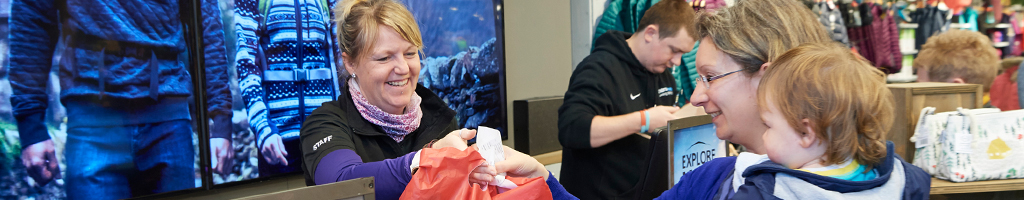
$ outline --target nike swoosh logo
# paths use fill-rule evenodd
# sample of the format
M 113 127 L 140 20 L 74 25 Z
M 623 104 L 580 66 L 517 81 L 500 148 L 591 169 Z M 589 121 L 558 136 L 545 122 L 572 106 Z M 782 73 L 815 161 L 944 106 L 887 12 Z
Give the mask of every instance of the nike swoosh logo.
M 635 100 L 636 98 L 640 96 L 639 92 L 638 94 L 634 95 L 630 94 L 631 100 Z

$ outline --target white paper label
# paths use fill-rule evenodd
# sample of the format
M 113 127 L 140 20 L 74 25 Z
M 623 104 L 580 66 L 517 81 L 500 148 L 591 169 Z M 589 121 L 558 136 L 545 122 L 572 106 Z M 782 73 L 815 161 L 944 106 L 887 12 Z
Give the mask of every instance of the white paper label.
M 930 145 L 931 140 L 930 138 L 931 134 L 929 132 L 928 126 L 925 124 L 922 125 L 918 127 L 920 127 L 917 131 L 916 135 L 917 141 L 915 141 L 915 148 L 923 148 L 929 145 Z
M 972 149 L 971 145 L 973 138 L 971 134 L 967 132 L 967 129 L 963 129 L 955 135 L 954 152 L 959 153 L 968 154 L 972 153 Z

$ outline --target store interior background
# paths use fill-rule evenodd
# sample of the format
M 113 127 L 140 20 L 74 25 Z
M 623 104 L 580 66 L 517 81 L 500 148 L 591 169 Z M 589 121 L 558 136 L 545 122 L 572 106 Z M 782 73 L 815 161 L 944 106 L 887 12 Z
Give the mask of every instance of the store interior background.
M 506 65 L 506 78 L 509 133 L 508 140 L 503 141 L 506 146 L 515 146 L 513 139 L 517 131 L 512 125 L 514 121 L 512 109 L 513 101 L 538 97 L 562 96 L 567 88 L 569 79 L 576 64 L 590 53 L 592 37 L 595 24 L 607 5 L 608 0 L 506 0 L 503 7 L 504 13 Z M 257 182 L 253 182 L 200 191 L 189 191 L 166 195 L 161 195 L 159 199 L 229 199 L 306 187 L 302 174 L 296 174 Z M 933 195 L 932 199 L 1024 199 L 1024 191 L 1012 191 L 950 195 Z M 547 166 L 557 173 L 558 165 Z M 1023 4 L 1024 0 L 1013 0 L 1013 4 Z

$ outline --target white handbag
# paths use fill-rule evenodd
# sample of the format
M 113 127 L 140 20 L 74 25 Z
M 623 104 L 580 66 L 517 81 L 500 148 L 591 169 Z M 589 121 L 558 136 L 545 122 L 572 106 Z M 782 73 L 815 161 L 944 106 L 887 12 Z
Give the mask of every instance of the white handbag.
M 938 152 L 941 148 L 941 143 L 937 141 L 947 124 L 947 120 L 950 115 L 958 114 L 958 111 L 954 111 L 938 113 L 934 113 L 936 107 L 926 107 L 921 110 L 920 116 L 915 128 L 915 134 L 909 139 L 915 143 L 915 150 L 912 164 L 922 169 L 931 175 L 936 176 L 937 166 L 940 158 Z M 996 113 L 1001 111 L 996 108 L 984 108 L 982 109 L 973 109 L 969 111 L 975 114 Z
M 1024 178 L 1024 155 L 1024 110 L 1000 112 L 996 109 L 959 109 L 955 112 L 932 114 L 935 108 L 925 108 L 922 112 L 915 134 L 911 139 L 915 144 L 916 149 L 913 164 L 923 169 L 937 178 L 958 182 L 1004 179 Z

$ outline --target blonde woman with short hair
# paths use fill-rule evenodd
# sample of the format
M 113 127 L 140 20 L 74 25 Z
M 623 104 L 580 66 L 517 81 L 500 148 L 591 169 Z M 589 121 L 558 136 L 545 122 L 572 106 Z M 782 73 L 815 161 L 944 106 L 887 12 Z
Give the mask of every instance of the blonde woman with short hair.
M 435 94 L 418 83 L 421 66 L 419 52 L 423 45 L 419 29 L 411 13 L 401 4 L 392 0 L 349 0 L 334 8 L 335 22 L 338 32 L 335 36 L 341 50 L 347 82 L 341 86 L 341 94 L 336 101 L 326 102 L 309 116 L 302 126 L 300 137 L 302 147 L 303 169 L 307 185 L 324 184 L 364 177 L 374 177 L 377 199 L 398 199 L 418 166 L 419 151 L 423 148 L 455 147 L 461 150 L 467 148 L 466 141 L 475 137 L 475 130 L 458 129 L 455 113 Z M 477 183 L 488 183 L 490 179 L 472 179 Z

